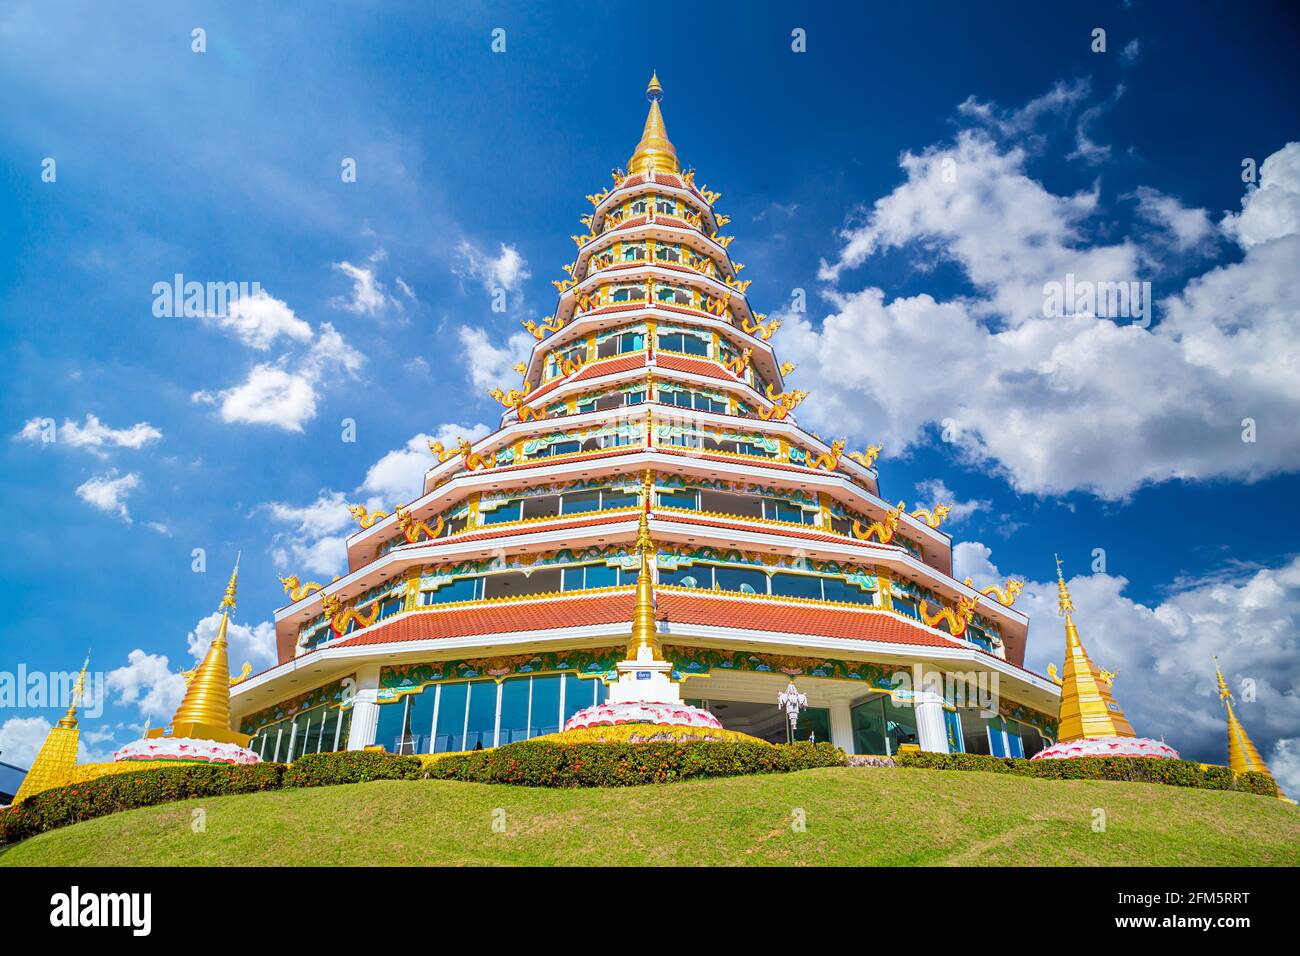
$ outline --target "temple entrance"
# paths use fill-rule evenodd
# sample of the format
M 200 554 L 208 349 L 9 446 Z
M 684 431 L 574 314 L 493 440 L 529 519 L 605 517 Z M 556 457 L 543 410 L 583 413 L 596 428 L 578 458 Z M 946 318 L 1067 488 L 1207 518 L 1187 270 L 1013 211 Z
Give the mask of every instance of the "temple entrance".
M 775 743 L 791 743 L 790 725 L 785 713 L 773 703 L 766 704 L 741 701 L 707 700 L 688 700 L 687 703 L 706 709 L 720 721 L 725 729 L 732 730 Z M 803 741 L 811 739 L 821 742 L 831 741 L 829 708 L 808 707 L 801 712 L 793 740 Z

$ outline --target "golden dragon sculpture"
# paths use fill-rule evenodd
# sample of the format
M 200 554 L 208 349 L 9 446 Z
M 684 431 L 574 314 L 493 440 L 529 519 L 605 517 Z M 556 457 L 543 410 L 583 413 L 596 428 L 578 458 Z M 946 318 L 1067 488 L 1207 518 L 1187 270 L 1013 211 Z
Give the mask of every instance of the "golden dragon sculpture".
M 529 385 L 526 381 L 524 389 L 512 389 L 507 392 L 498 387 L 490 390 L 488 394 L 508 409 L 515 411 L 520 422 L 532 421 L 545 419 L 545 411 L 535 409 L 525 404 L 525 399 L 531 392 Z
M 763 324 L 767 317 L 762 313 L 758 313 L 751 317 L 747 316 L 742 320 L 740 328 L 746 333 L 755 335 L 767 342 L 775 332 L 781 327 L 782 323 L 780 319 L 773 319 Z
M 850 452 L 847 457 L 857 462 L 865 468 L 872 468 L 883 447 L 882 445 L 876 444 L 868 446 L 865 452 Z
M 900 500 L 895 507 L 889 509 L 883 520 L 874 521 L 864 529 L 859 521 L 855 519 L 852 526 L 852 532 L 855 538 L 866 541 L 874 537 L 880 544 L 889 544 L 894 536 L 901 517 L 905 509 L 905 503 Z
M 547 334 L 555 332 L 564 327 L 565 321 L 557 316 L 547 316 L 540 324 L 530 320 L 522 320 L 522 326 L 537 339 L 541 341 Z
M 296 603 L 312 593 L 321 590 L 323 586 L 317 582 L 300 583 L 298 575 L 291 575 L 278 578 L 290 600 Z
M 797 389 L 791 392 L 774 393 L 773 386 L 770 382 L 766 388 L 766 395 L 769 400 L 774 403 L 770 408 L 758 408 L 758 414 L 761 419 L 771 421 L 784 421 L 788 414 L 796 408 L 808 395 L 807 391 Z
M 358 523 L 362 529 L 368 529 L 372 527 L 379 521 L 387 518 L 390 514 L 380 511 L 368 512 L 366 507 L 359 505 L 350 505 L 347 510 Z
M 374 624 L 378 617 L 380 609 L 378 602 L 373 603 L 368 616 L 354 607 L 344 610 L 341 601 L 333 595 L 325 595 L 322 599 L 322 608 L 334 633 L 341 636 L 345 633 L 350 622 L 356 621 L 359 627 L 368 627 Z
M 444 518 L 439 514 L 434 527 L 430 527 L 425 521 L 414 519 L 409 510 L 399 505 L 395 507 L 398 525 L 407 543 L 413 544 L 418 542 L 422 534 L 429 540 L 436 539 L 444 529 Z
M 1013 577 L 1008 579 L 1004 587 L 1000 587 L 995 584 L 977 590 L 982 594 L 991 597 L 1004 606 L 1009 607 L 1013 605 L 1017 597 L 1023 589 L 1025 583 L 1023 579 Z M 969 587 L 974 587 L 973 580 L 969 576 L 963 582 Z
M 808 467 L 812 469 L 823 468 L 832 472 L 837 469 L 846 446 L 846 441 L 842 439 L 837 439 L 832 441 L 830 449 L 809 460 Z
M 727 287 L 737 289 L 743 295 L 751 284 L 753 280 L 739 280 L 732 276 L 726 276 L 723 281 Z
M 721 317 L 727 313 L 731 296 L 730 291 L 720 299 L 712 296 L 706 304 L 705 311 L 717 317 Z
M 787 377 L 794 372 L 797 367 L 795 363 L 787 361 L 781 364 L 780 369 L 782 377 Z
M 722 363 L 724 367 L 738 378 L 742 378 L 746 370 L 749 368 L 752 356 L 752 348 L 745 348 L 741 354 L 731 358 L 724 357 Z
M 446 462 L 460 454 L 459 448 L 449 450 L 445 449 L 441 441 L 430 440 L 428 443 L 429 450 L 437 459 L 440 464 Z
M 935 614 L 930 614 L 928 602 L 921 600 L 919 609 L 922 621 L 928 626 L 934 627 L 941 621 L 945 621 L 948 625 L 950 634 L 954 637 L 959 637 L 963 635 L 974 615 L 975 607 L 977 602 L 975 598 L 962 596 L 958 600 L 956 610 L 946 607 L 941 607 Z
M 932 510 L 922 508 L 912 512 L 909 516 L 922 521 L 930 528 L 937 529 L 951 512 L 951 506 L 941 504 L 936 506 Z
M 471 443 L 462 437 L 458 442 L 457 453 L 461 455 L 464 459 L 466 467 L 470 470 L 495 467 L 496 461 L 496 452 L 484 453 L 474 452 Z
M 572 359 L 561 356 L 557 363 L 561 375 L 567 378 L 577 373 L 585 365 L 585 356 L 579 356 Z

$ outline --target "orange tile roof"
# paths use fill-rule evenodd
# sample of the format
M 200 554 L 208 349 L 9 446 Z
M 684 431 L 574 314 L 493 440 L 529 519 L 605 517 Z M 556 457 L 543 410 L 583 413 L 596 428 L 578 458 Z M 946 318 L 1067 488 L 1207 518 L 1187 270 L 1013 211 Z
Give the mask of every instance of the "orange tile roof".
M 671 354 L 657 353 L 655 357 L 658 366 L 668 369 L 713 378 L 722 379 L 735 384 L 739 381 L 734 375 L 715 362 Z
M 898 614 L 841 607 L 786 604 L 767 600 L 681 592 L 661 589 L 657 596 L 659 614 L 673 624 L 728 628 L 746 632 L 763 631 L 917 646 L 946 647 L 972 646 L 942 635 Z M 468 636 L 614 624 L 630 622 L 634 595 L 629 590 L 625 592 L 507 602 L 406 614 L 329 646 L 351 647 Z

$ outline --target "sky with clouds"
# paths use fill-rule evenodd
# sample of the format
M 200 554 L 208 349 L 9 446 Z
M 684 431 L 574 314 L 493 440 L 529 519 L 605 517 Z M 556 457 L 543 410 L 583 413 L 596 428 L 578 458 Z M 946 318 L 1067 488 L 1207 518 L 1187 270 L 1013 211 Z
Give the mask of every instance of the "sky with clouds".
M 702 183 L 720 191 L 757 308 L 784 320 L 773 342 L 811 396 L 798 413 L 804 426 L 860 444 L 883 440 L 882 492 L 919 506 L 951 502 L 958 576 L 1028 578 L 1029 663 L 1040 672 L 1062 652 L 1051 556 L 1066 561 L 1083 635 L 1139 730 L 1204 761 L 1226 756 L 1211 657 L 1217 652 L 1234 687 L 1252 680 L 1257 698 L 1239 712 L 1286 786 L 1300 791 L 1300 562 L 1294 501 L 1300 460 L 1300 132 L 1293 10 L 1261 2 L 1251 17 L 1223 8 L 1141 2 L 1031 11 L 1018 4 L 939 4 L 935 12 L 755 4 L 744 18 L 725 8 L 692 7 L 689 36 L 655 38 L 613 7 L 316 3 L 312 17 L 249 3 L 134 6 L 19 1 L 0 8 L 0 306 L 6 374 L 0 473 L 12 544 L 0 554 L 8 617 L 0 645 L 0 669 L 69 670 L 90 650 L 107 687 L 104 715 L 82 745 L 97 757 L 170 716 L 183 686 L 178 676 L 216 630 L 215 608 L 237 551 L 243 555 L 232 657 L 261 669 L 273 660 L 272 610 L 284 601 L 276 573 L 324 576 L 341 569 L 350 501 L 387 508 L 414 497 L 428 461 L 427 440 L 484 435 L 500 413 L 485 389 L 517 382 L 511 367 L 533 341 L 519 322 L 548 315 L 587 201 L 637 142 L 649 70 L 660 72 L 669 134 Z M 1045 284 L 1071 281 L 1151 283 L 1146 319 L 1045 311 Z M 170 308 L 155 291 L 176 278 L 257 286 L 232 309 Z M 0 712 L 0 759 L 27 763 L 57 710 Z M 791 51 L 793 29 L 806 30 L 806 53 Z

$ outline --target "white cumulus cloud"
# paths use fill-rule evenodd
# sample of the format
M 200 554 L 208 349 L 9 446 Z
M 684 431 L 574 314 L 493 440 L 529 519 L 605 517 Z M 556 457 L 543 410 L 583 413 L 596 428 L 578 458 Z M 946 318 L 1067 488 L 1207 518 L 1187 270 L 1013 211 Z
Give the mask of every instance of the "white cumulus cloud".
M 134 472 L 119 476 L 115 470 L 104 475 L 93 477 L 85 482 L 76 489 L 76 493 L 81 499 L 100 511 L 115 515 L 127 523 L 131 523 L 131 519 L 125 500 L 141 483 L 139 475 Z

